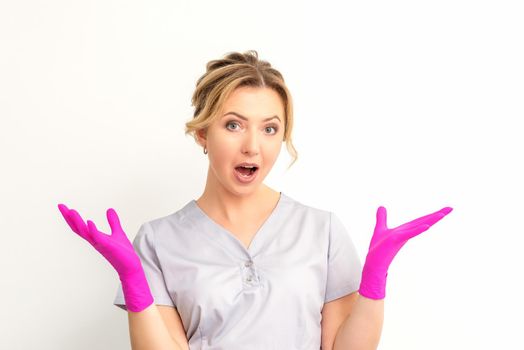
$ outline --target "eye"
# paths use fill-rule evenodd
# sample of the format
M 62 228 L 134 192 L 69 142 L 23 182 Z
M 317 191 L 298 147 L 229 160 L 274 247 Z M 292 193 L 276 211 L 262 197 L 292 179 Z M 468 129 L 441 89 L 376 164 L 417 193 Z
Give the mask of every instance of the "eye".
M 233 129 L 228 128 L 229 125 L 238 125 L 238 123 L 233 121 L 230 121 L 226 123 L 226 128 L 230 130 L 235 130 Z
M 272 126 L 268 126 L 265 128 L 266 130 L 271 129 L 271 128 L 275 130 L 273 134 L 276 134 L 278 131 L 278 126 L 274 125 Z
M 269 132 L 269 134 L 274 134 L 278 133 L 278 129 L 279 129 L 278 125 L 272 125 L 265 127 L 265 129 L 266 131 L 270 129 L 274 129 L 274 131 L 273 133 Z M 228 121 L 226 124 L 226 129 L 231 130 L 236 130 L 239 128 L 233 129 L 228 126 L 233 125 L 239 126 L 239 123 L 235 121 Z

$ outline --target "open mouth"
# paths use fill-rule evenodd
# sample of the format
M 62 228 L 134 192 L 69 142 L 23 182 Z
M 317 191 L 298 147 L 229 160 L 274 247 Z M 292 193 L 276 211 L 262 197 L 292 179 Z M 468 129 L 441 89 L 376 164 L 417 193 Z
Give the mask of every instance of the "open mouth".
M 235 168 L 240 175 L 245 177 L 249 177 L 255 173 L 258 169 L 257 167 L 246 167 L 240 166 Z

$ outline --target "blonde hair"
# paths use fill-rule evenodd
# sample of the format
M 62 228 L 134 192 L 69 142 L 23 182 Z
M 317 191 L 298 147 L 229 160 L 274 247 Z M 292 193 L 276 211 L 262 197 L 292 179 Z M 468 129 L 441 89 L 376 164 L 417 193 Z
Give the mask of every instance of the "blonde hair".
M 293 145 L 291 137 L 293 125 L 293 105 L 291 95 L 285 84 L 282 74 L 271 66 L 269 62 L 258 59 L 258 53 L 254 50 L 249 50 L 243 53 L 235 52 L 228 52 L 223 58 L 209 61 L 206 65 L 206 72 L 198 80 L 192 98 L 192 104 L 195 108 L 193 119 L 185 124 L 185 134 L 191 134 L 198 143 L 196 132 L 205 129 L 217 119 L 222 105 L 236 88 L 247 86 L 252 87 L 269 88 L 277 92 L 283 101 L 285 114 L 284 118 L 285 124 L 284 139 L 287 149 L 293 158 L 288 168 L 297 160 L 298 154 Z

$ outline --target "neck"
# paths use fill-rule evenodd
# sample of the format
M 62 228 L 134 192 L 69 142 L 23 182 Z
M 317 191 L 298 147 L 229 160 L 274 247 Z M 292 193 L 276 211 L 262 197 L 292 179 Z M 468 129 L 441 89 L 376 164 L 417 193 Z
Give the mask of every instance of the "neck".
M 276 203 L 280 197 L 280 193 L 263 184 L 249 193 L 233 193 L 210 179 L 209 175 L 204 192 L 197 200 L 199 207 L 212 216 L 218 217 L 229 222 L 236 222 L 255 217 L 261 213 L 259 212 L 269 204 Z

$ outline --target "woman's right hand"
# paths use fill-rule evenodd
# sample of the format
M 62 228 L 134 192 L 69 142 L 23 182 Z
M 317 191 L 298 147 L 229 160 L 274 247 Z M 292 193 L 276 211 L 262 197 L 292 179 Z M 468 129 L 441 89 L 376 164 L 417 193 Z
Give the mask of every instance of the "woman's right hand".
M 111 230 L 111 235 L 106 234 L 98 230 L 95 224 L 91 220 L 87 220 L 87 225 L 76 210 L 67 208 L 64 204 L 59 204 L 58 207 L 64 218 L 72 230 L 87 241 L 111 263 L 120 276 L 124 276 L 133 273 L 142 268 L 139 258 L 134 250 L 132 245 L 122 228 L 117 214 L 115 210 L 111 208 L 107 210 L 106 214 Z
M 114 209 L 110 208 L 107 210 L 106 214 L 111 230 L 111 235 L 106 234 L 98 230 L 95 224 L 91 220 L 87 220 L 87 225 L 76 210 L 67 208 L 64 204 L 59 204 L 58 208 L 69 226 L 76 233 L 87 241 L 101 254 L 108 260 L 117 272 L 121 281 L 127 308 L 131 311 L 138 312 L 142 310 L 153 303 L 153 299 L 142 267 L 140 259 L 134 250 L 132 244 L 127 237 L 121 226 L 119 218 Z

